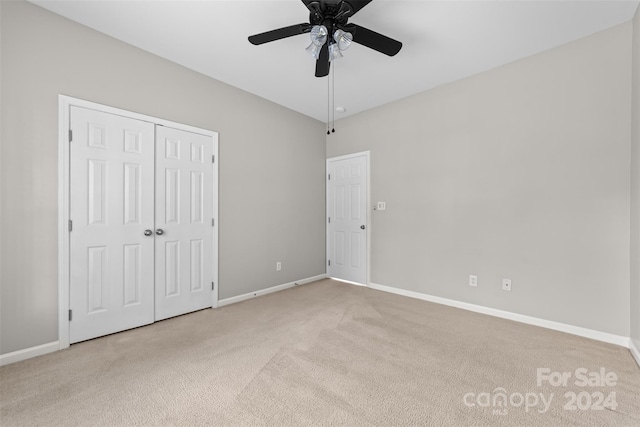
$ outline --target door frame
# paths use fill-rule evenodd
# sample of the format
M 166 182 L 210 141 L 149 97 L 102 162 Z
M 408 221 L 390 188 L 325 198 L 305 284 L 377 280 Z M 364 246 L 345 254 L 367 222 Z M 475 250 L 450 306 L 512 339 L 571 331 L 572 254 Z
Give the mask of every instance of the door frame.
M 213 246 L 212 263 L 214 287 L 212 294 L 212 308 L 218 308 L 219 290 L 218 272 L 219 228 L 218 212 L 219 160 L 218 149 L 219 137 L 218 132 L 195 127 L 96 103 L 60 94 L 58 98 L 59 111 L 58 136 L 58 332 L 59 350 L 70 347 L 69 320 L 68 316 L 70 292 L 70 237 L 69 233 L 70 207 L 70 149 L 69 145 L 70 123 L 70 110 L 72 106 L 84 108 L 117 115 L 200 134 L 211 137 L 213 141 L 213 207 L 212 217 L 215 222 L 212 228 L 213 236 Z
M 370 277 L 371 237 L 371 212 L 369 207 L 371 198 L 370 193 L 371 170 L 370 163 L 370 150 L 339 156 L 326 159 L 325 178 L 327 179 L 325 205 L 326 221 L 326 245 L 325 274 L 330 278 L 329 271 L 328 261 L 331 255 L 329 227 L 328 225 L 329 209 L 330 187 L 328 183 L 329 166 L 330 162 L 350 159 L 364 156 L 366 163 L 366 170 L 367 178 L 365 183 L 366 187 L 365 191 L 366 197 L 365 205 L 366 207 L 366 269 L 365 267 L 366 275 L 365 284 L 358 283 L 340 279 L 335 279 L 361 286 L 368 286 Z

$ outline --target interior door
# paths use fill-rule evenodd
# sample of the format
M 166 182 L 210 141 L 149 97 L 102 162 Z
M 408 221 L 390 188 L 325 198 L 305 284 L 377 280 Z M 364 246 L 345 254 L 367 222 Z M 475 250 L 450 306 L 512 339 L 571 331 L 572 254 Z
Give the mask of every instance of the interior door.
M 85 108 L 71 107 L 70 118 L 71 139 L 70 144 L 70 307 L 72 316 L 69 333 L 72 343 L 154 322 L 154 240 L 151 231 L 154 221 L 154 124 Z
M 327 270 L 328 276 L 361 284 L 366 284 L 367 276 L 367 227 L 367 179 L 368 157 L 364 154 L 344 158 L 330 159 L 327 163 L 328 174 L 327 178 L 328 198 L 327 202 L 328 218 L 328 265 Z
M 162 126 L 156 128 L 156 259 L 156 321 L 212 306 L 213 246 L 213 139 L 208 136 Z

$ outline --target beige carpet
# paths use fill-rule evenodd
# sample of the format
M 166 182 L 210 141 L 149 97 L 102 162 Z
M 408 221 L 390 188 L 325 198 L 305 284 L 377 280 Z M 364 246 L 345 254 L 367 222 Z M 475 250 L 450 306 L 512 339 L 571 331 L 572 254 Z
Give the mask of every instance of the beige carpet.
M 214 310 L 206 310 L 111 336 L 73 345 L 70 349 L 0 368 L 0 425 L 62 425 L 66 426 L 135 425 L 355 425 L 640 425 L 640 371 L 627 349 L 557 332 L 332 281 L 326 280 Z M 582 368 L 594 373 L 603 368 L 617 376 L 616 385 L 576 386 L 575 370 Z M 537 385 L 537 368 L 549 368 L 549 372 L 568 372 L 572 375 L 566 386 Z M 576 393 L 575 411 L 564 408 L 572 399 L 570 393 Z M 614 393 L 616 410 L 603 401 Z M 506 405 L 503 400 L 492 398 L 501 392 L 507 395 Z

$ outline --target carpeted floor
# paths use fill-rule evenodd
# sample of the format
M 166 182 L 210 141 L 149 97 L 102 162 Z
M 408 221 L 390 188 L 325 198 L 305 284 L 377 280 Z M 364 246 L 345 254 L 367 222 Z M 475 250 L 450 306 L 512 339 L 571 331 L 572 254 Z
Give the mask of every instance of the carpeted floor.
M 101 426 L 124 425 L 272 425 L 283 426 L 316 425 L 595 425 L 640 425 L 640 371 L 627 349 L 558 332 L 328 280 L 324 280 L 214 310 L 206 310 L 75 345 L 69 349 L 0 368 L 0 426 L 28 425 Z M 549 384 L 567 372 L 567 384 Z M 538 385 L 538 369 L 548 369 L 542 381 Z M 582 385 L 583 376 L 591 381 Z

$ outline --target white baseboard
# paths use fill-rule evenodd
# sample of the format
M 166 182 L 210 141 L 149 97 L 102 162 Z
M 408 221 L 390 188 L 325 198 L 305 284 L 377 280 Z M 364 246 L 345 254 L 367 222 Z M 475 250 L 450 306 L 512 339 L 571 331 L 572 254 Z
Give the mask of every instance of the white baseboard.
M 48 343 L 36 346 L 21 350 L 16 351 L 9 353 L 0 355 L 0 366 L 4 366 L 13 363 L 50 353 L 60 350 L 58 341 Z
M 369 287 L 373 289 L 462 309 L 501 318 L 550 329 L 622 346 L 628 348 L 636 362 L 640 367 L 640 350 L 631 338 L 580 327 L 491 308 L 430 295 L 373 283 L 369 283 Z M 5 354 L 0 355 L 0 366 L 3 366 L 57 351 L 60 349 L 58 341 L 52 342 Z M 219 301 L 219 307 L 239 302 L 260 296 L 327 278 L 326 273 L 304 279 L 225 299 Z M 363 285 L 346 282 L 352 284 L 361 286 Z
M 427 301 L 462 309 L 483 314 L 515 321 L 571 334 L 580 336 L 629 348 L 630 337 L 622 336 L 576 326 L 506 311 L 444 298 L 373 283 L 369 283 L 369 288 Z
M 55 341 L 50 343 L 44 344 L 21 350 L 5 354 L 0 355 L 0 366 L 4 366 L 13 363 L 54 352 L 60 350 L 60 341 Z M 326 278 L 326 274 L 320 275 L 288 283 L 230 298 L 218 301 L 218 307 L 238 302 L 259 296 L 274 292 L 309 283 Z
M 280 291 L 291 288 L 295 286 L 302 285 L 326 278 L 327 276 L 325 273 L 320 275 L 311 277 L 296 281 L 283 284 L 260 290 L 224 299 L 218 301 L 218 307 L 222 307 L 231 304 L 236 303 L 271 293 Z
M 333 280 L 357 286 L 366 287 L 367 287 L 367 285 L 360 283 L 347 280 L 333 277 L 329 276 L 326 277 L 329 278 Z
M 640 350 L 638 346 L 637 347 L 633 339 L 629 339 L 629 349 L 632 355 L 639 367 L 640 367 Z

